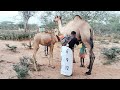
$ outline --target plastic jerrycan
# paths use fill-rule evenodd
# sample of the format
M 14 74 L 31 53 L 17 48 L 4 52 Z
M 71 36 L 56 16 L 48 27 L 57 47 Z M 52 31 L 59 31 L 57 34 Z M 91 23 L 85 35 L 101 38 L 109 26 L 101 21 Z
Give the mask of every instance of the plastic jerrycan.
M 68 47 L 66 46 L 62 46 L 61 49 L 61 74 L 67 76 L 71 76 L 72 75 L 73 63 L 73 54 L 72 50 Z

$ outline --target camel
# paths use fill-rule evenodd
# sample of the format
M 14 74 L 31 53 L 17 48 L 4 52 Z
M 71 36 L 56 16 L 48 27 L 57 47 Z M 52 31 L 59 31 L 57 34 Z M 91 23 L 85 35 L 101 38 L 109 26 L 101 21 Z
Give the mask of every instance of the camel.
M 54 31 L 54 33 L 56 36 L 59 36 L 59 32 L 58 29 L 55 28 Z M 48 56 L 48 46 L 45 46 L 45 51 L 44 49 L 45 53 L 45 56 Z M 48 32 L 48 31 L 47 30 L 47 32 Z M 58 37 L 58 38 L 59 38 L 60 37 Z
M 91 75 L 91 73 L 93 65 L 95 58 L 95 56 L 93 50 L 94 46 L 93 39 L 93 35 L 94 33 L 90 25 L 78 15 L 76 15 L 73 20 L 72 20 L 67 24 L 63 27 L 62 24 L 62 20 L 60 16 L 56 16 L 54 19 L 54 23 L 55 21 L 58 25 L 59 30 L 60 32 L 63 36 L 70 35 L 71 32 L 74 31 L 76 32 L 76 36 L 79 41 L 82 41 L 82 44 L 83 42 L 88 49 L 89 51 L 89 53 L 90 62 L 87 68 L 90 70 L 88 71 L 84 74 Z
M 56 31 L 55 33 L 55 29 L 54 32 L 45 32 L 39 33 L 34 36 L 33 49 L 33 60 L 34 68 L 37 72 L 37 67 L 36 54 L 39 48 L 39 44 L 41 44 L 41 45 L 50 47 L 50 53 L 49 66 L 53 67 L 51 68 L 55 68 L 53 65 L 53 52 L 54 44 L 59 41 L 59 39 L 57 35 L 55 35 Z M 50 61 L 52 61 L 52 64 L 50 65 Z

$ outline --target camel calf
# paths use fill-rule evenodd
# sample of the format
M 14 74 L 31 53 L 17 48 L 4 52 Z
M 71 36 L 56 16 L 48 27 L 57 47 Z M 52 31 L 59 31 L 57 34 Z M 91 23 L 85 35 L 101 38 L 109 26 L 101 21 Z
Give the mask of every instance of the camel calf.
M 41 44 L 41 45 L 50 47 L 50 54 L 49 65 L 50 67 L 50 61 L 52 61 L 52 63 L 51 67 L 54 68 L 55 68 L 53 65 L 53 51 L 54 45 L 57 41 L 58 43 L 58 38 L 56 34 L 55 36 L 55 32 L 42 32 L 44 33 L 39 33 L 35 35 L 33 45 L 33 61 L 35 70 L 37 71 L 37 65 L 36 58 L 36 54 L 39 48 L 39 44 Z

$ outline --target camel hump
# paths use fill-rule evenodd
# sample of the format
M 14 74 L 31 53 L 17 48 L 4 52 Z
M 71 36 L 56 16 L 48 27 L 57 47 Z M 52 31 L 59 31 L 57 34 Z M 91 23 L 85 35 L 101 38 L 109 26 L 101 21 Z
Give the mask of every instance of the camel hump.
M 78 20 L 83 18 L 79 15 L 75 15 L 74 20 Z

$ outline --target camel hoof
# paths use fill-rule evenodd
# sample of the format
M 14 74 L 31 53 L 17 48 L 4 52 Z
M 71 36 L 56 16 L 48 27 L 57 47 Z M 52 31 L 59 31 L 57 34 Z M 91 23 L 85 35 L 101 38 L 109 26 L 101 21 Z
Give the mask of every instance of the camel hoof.
M 55 67 L 55 66 L 48 65 L 49 68 L 50 66 L 53 70 Z
M 82 66 L 85 67 L 85 65 Z
M 87 71 L 89 72 L 84 73 L 87 75 L 91 75 L 91 72 Z
M 51 65 L 48 65 L 48 67 L 51 67 Z
M 54 67 L 56 66 L 51 66 L 52 69 L 56 68 Z
M 90 69 L 90 66 L 86 67 L 89 69 Z
M 80 67 L 83 67 L 81 64 Z
M 85 65 L 80 65 L 80 67 L 85 67 Z
M 38 70 L 34 68 L 33 70 L 37 72 Z

